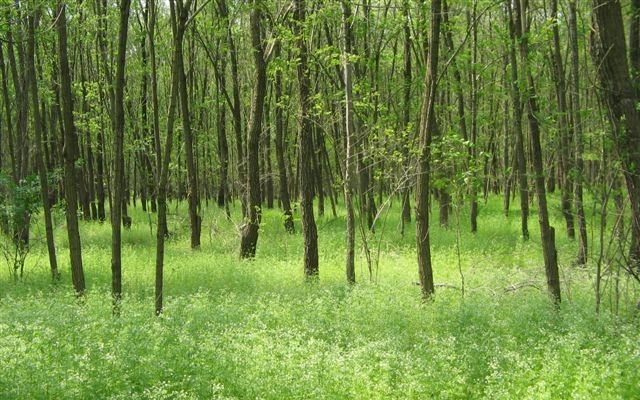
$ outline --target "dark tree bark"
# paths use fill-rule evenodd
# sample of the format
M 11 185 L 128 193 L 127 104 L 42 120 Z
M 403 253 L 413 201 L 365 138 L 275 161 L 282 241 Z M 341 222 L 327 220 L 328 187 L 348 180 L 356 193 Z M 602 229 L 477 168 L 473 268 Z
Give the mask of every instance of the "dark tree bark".
M 456 96 L 456 102 L 460 132 L 464 140 L 469 140 L 469 135 L 466 120 L 467 119 L 465 110 L 466 108 L 462 77 L 454 56 L 451 60 L 450 66 L 455 81 L 454 85 Z M 451 195 L 446 188 L 441 188 L 437 190 L 439 205 L 439 222 L 441 226 L 448 227 L 449 211 L 451 207 Z M 443 1 L 443 22 L 446 30 L 443 34 L 443 38 L 448 51 L 453 55 L 455 51 L 451 28 L 449 25 L 449 10 L 447 1 Z M 471 209 L 470 217 L 471 223 L 471 231 L 475 232 L 477 223 L 475 221 L 477 217 L 477 201 L 476 196 L 472 188 Z M 472 107 L 472 120 L 475 121 L 476 117 L 474 116 L 477 106 L 475 103 L 475 86 L 474 78 L 475 74 L 471 71 L 472 91 L 472 97 L 471 101 Z M 477 42 L 477 30 L 474 22 L 473 35 Z M 475 125 L 472 121 L 472 132 L 474 132 Z M 471 158 L 471 149 L 468 156 Z M 475 58 L 473 62 L 475 65 Z
M 156 163 L 158 167 L 157 192 L 158 211 L 157 215 L 158 219 L 158 226 L 156 234 L 156 265 L 155 288 L 155 309 L 156 315 L 160 315 L 163 308 L 163 301 L 164 287 L 163 283 L 164 267 L 164 257 L 165 241 L 169 234 L 167 222 L 167 197 L 169 173 L 169 167 L 173 145 L 174 128 L 175 124 L 176 105 L 178 98 L 178 84 L 176 79 L 178 59 L 179 55 L 175 46 L 172 53 L 172 66 L 171 71 L 172 79 L 171 92 L 169 101 L 167 121 L 166 126 L 166 141 L 164 149 L 164 159 L 162 155 L 163 151 L 159 143 L 159 136 L 156 140 Z M 154 37 L 154 32 L 156 20 L 155 7 L 155 0 L 149 0 L 150 13 L 148 27 L 150 39 Z M 150 40 L 150 51 L 152 55 L 152 77 L 156 76 L 154 59 L 155 49 L 154 40 Z M 172 28 L 175 39 L 175 24 Z
M 284 216 L 284 226 L 287 232 L 294 233 L 295 231 L 292 214 L 289 194 L 287 172 L 285 157 L 284 125 L 283 110 L 284 107 L 282 93 L 282 69 L 277 69 L 275 75 L 274 89 L 275 95 L 275 147 L 278 170 L 279 184 L 279 196 Z M 274 51 L 277 58 L 280 58 L 280 44 L 276 42 Z
M 217 124 L 218 146 L 218 155 L 220 163 L 220 178 L 219 188 L 217 196 L 217 206 L 225 209 L 227 216 L 230 216 L 229 203 L 228 205 L 229 193 L 228 177 L 229 161 L 229 152 L 226 127 L 226 106 L 219 103 L 217 109 Z M 224 72 L 219 74 L 219 78 L 217 81 L 217 88 L 218 96 L 223 96 L 226 91 L 226 80 Z
M 345 116 L 346 149 L 343 187 L 344 185 L 345 204 L 347 215 L 347 238 L 346 261 L 346 273 L 347 281 L 352 284 L 356 282 L 355 267 L 355 214 L 352 199 L 354 182 L 353 184 L 354 171 L 355 141 L 353 117 L 353 85 L 352 81 L 353 73 L 353 66 L 349 59 L 352 53 L 351 5 L 350 0 L 342 0 L 343 15 L 342 19 L 345 35 L 344 52 L 343 57 L 344 67 L 345 99 Z
M 638 96 L 631 79 L 624 34 L 624 26 L 621 9 L 620 0 L 593 0 L 594 33 L 592 53 L 602 87 L 601 91 L 613 125 L 613 139 L 617 153 L 622 163 L 623 172 L 631 206 L 632 242 L 629 250 L 634 272 L 640 259 L 640 114 L 637 109 Z
M 123 211 L 121 206 L 124 202 L 125 179 L 124 160 L 124 146 L 125 124 L 124 101 L 125 69 L 129 14 L 131 0 L 121 0 L 119 6 L 119 26 L 117 58 L 116 74 L 114 83 L 115 87 L 114 110 L 115 127 L 114 134 L 114 162 L 115 166 L 114 177 L 114 188 L 113 203 L 111 207 L 112 242 L 111 246 L 112 294 L 116 313 L 122 293 L 122 276 L 121 235 Z
M 554 22 L 552 26 L 553 36 L 553 46 L 552 59 L 553 71 L 558 109 L 558 115 L 560 168 L 561 166 L 560 177 L 562 182 L 561 189 L 561 204 L 562 212 L 566 222 L 567 235 L 571 239 L 575 238 L 574 216 L 572 208 L 573 184 L 572 172 L 573 164 L 570 159 L 570 141 L 568 117 L 568 107 L 566 97 L 567 87 L 565 79 L 565 74 L 562 57 L 558 19 L 558 0 L 551 0 L 551 17 Z
M 536 196 L 538 203 L 538 216 L 541 234 L 541 239 L 548 289 L 554 303 L 559 304 L 561 300 L 560 285 L 554 229 L 549 222 L 542 154 L 539 123 L 537 118 L 538 110 L 536 90 L 529 64 L 528 34 L 527 15 L 527 5 L 520 2 L 521 6 L 516 8 L 515 16 L 516 36 L 519 42 L 522 67 L 527 80 L 527 87 L 525 91 L 525 101 L 528 117 L 532 151 L 532 160 L 535 177 Z
M 513 123 L 513 127 L 516 141 L 515 148 L 516 171 L 518 179 L 521 216 L 521 233 L 524 240 L 528 240 L 529 236 L 528 224 L 529 206 L 529 198 L 526 160 L 525 151 L 525 140 L 522 127 L 522 103 L 519 84 L 518 64 L 516 55 L 517 37 L 516 31 L 517 27 L 512 14 L 510 0 L 507 0 L 507 8 L 509 15 L 508 21 L 511 40 L 509 46 L 509 59 L 511 67 L 511 92 L 512 106 L 514 114 Z
M 411 45 L 412 47 L 410 20 L 410 5 L 408 0 L 404 0 L 403 4 L 403 101 L 402 124 L 404 137 L 403 154 L 404 160 L 403 164 L 404 170 L 402 173 L 408 175 L 409 173 L 410 148 L 414 134 L 410 132 L 411 110 L 412 59 L 411 54 Z M 411 180 L 404 176 L 402 178 L 403 183 L 402 198 L 401 233 L 404 236 L 405 228 L 405 224 L 411 221 L 411 203 L 410 205 Z
M 43 205 L 45 224 L 46 239 L 51 273 L 54 280 L 59 279 L 53 229 L 47 171 L 44 159 L 44 147 L 42 135 L 42 129 L 44 125 L 41 116 L 39 105 L 39 99 L 35 66 L 35 31 L 38 24 L 39 16 L 39 12 L 34 12 L 28 18 L 27 51 L 27 80 L 29 84 L 31 107 L 33 118 L 33 127 L 35 135 L 36 147 L 35 155 L 37 168 L 39 176 L 40 189 Z
M 631 70 L 631 74 L 636 92 L 636 96 L 640 98 L 640 82 L 637 81 L 640 76 L 640 0 L 631 0 L 631 10 L 629 34 L 629 58 Z
M 419 133 L 419 151 L 416 193 L 416 233 L 418 264 L 418 269 L 423 297 L 428 298 L 434 294 L 434 287 L 430 247 L 429 205 L 431 161 L 431 151 L 430 147 L 432 139 L 436 132 L 436 121 L 434 104 L 436 99 L 441 18 L 441 0 L 433 0 L 431 4 L 431 23 L 429 35 L 429 48 L 425 78 L 425 89 L 422 103 Z
M 153 110 L 152 119 L 154 147 L 156 155 L 156 178 L 159 182 L 162 168 L 161 147 L 160 131 L 158 90 L 157 66 L 155 45 L 156 5 L 155 0 L 147 0 L 146 8 L 146 30 L 149 52 L 150 72 L 151 98 Z M 165 214 L 164 225 L 158 226 L 158 230 L 163 229 L 165 235 L 169 232 L 166 223 L 166 186 L 165 188 Z M 160 196 L 157 192 L 155 196 Z M 159 189 L 159 188 L 156 189 L 156 193 Z
M 3 49 L 4 45 L 0 42 L 0 71 L 2 74 L 2 88 L 4 108 L 7 139 L 9 159 L 11 167 L 11 177 L 15 183 L 18 179 L 18 174 L 16 166 L 15 144 L 11 108 L 12 103 L 9 97 L 8 79 L 7 75 L 6 66 Z
M 240 93 L 240 85 L 238 67 L 238 55 L 237 48 L 232 33 L 232 21 L 229 20 L 229 15 L 226 0 L 217 0 L 219 16 L 227 23 L 227 29 L 226 31 L 229 50 L 233 93 L 232 105 L 231 107 L 235 140 L 236 144 L 236 150 L 240 199 L 242 204 L 243 217 L 246 217 L 248 212 L 247 205 L 247 166 L 245 157 L 244 146 L 241 108 Z
M 510 152 L 510 143 L 509 136 L 510 138 L 509 121 L 509 107 L 508 100 L 505 99 L 503 109 L 503 135 L 504 133 L 503 143 L 503 209 L 505 217 L 509 216 L 511 196 L 512 180 L 513 174 L 511 170 L 512 164 L 511 160 L 509 156 Z
M 273 209 L 274 203 L 273 180 L 273 171 L 271 159 L 271 125 L 269 120 L 270 112 L 270 102 L 267 102 L 264 112 L 265 118 L 265 124 L 266 128 L 263 133 L 262 142 L 262 154 L 263 166 L 262 170 L 263 174 L 263 181 L 264 189 L 262 190 L 267 209 Z
M 107 0 L 95 0 L 96 13 L 99 18 L 97 39 L 100 56 L 100 66 L 106 82 L 106 87 L 101 92 L 103 103 L 106 106 L 110 124 L 109 127 L 112 132 L 115 130 L 114 125 L 114 94 L 111 69 L 108 61 L 107 30 Z M 106 215 L 105 204 L 107 196 L 105 192 L 105 181 L 109 179 L 105 172 L 105 154 L 106 148 L 105 127 L 101 126 L 100 132 L 98 134 L 98 139 L 96 155 L 97 172 L 96 181 L 96 187 L 98 207 L 98 219 L 102 222 L 106 220 Z
M 7 37 L 7 44 L 9 63 L 14 89 L 14 103 L 16 107 L 17 116 L 16 121 L 16 138 L 14 143 L 16 179 L 13 181 L 17 184 L 28 175 L 29 167 L 29 145 L 27 129 L 28 121 L 28 94 L 26 86 L 26 74 L 23 35 L 23 11 L 18 3 L 16 3 L 16 15 L 9 17 L 6 33 Z M 24 239 L 26 234 L 27 242 L 29 232 L 28 227 L 18 235 Z M 16 62 L 16 49 L 18 54 L 18 59 Z M 18 36 L 14 36 L 14 28 L 17 35 Z
M 179 85 L 179 97 L 182 125 L 182 136 L 184 141 L 187 171 L 188 188 L 187 197 L 189 212 L 191 235 L 191 248 L 196 249 L 200 247 L 200 239 L 202 218 L 199 214 L 200 205 L 198 183 L 194 152 L 194 137 L 191 125 L 191 117 L 189 107 L 188 86 L 184 63 L 184 58 L 183 43 L 192 2 L 192 0 L 172 0 L 170 4 L 172 16 L 172 23 L 175 24 L 175 35 L 173 43 L 177 52 L 177 76 L 174 77 Z
M 156 212 L 157 208 L 155 188 L 151 155 L 154 138 L 152 128 L 151 130 L 148 116 L 149 112 L 149 79 L 148 66 L 149 58 L 148 54 L 147 35 L 143 34 L 141 38 L 140 50 L 141 54 L 142 71 L 141 94 L 141 120 L 142 142 L 140 160 L 140 173 L 142 181 L 140 185 L 142 193 L 146 196 L 143 202 L 143 210 L 147 211 L 147 202 L 150 207 L 152 212 Z M 143 20 L 148 20 L 148 5 L 143 11 Z
M 91 133 L 88 129 L 85 135 L 85 144 L 84 148 L 86 160 L 86 194 L 89 210 L 87 214 L 83 215 L 85 220 L 91 219 L 96 220 L 98 219 L 98 214 L 97 205 L 95 201 L 95 173 Z M 80 58 L 80 65 L 82 96 L 82 113 L 86 115 L 91 111 L 87 100 L 86 67 L 85 58 L 81 51 Z
M 295 12 L 294 33 L 296 37 L 296 46 L 299 52 L 298 56 L 297 73 L 299 85 L 300 111 L 299 135 L 301 172 L 300 177 L 301 209 L 301 216 L 304 241 L 304 269 L 306 278 L 313 278 L 318 276 L 319 271 L 318 256 L 317 229 L 315 221 L 313 205 L 314 190 L 313 161 L 314 150 L 313 145 L 313 130 L 309 113 L 311 105 L 310 78 L 308 63 L 308 52 L 306 42 L 306 37 L 304 33 L 306 20 L 306 0 L 295 0 Z
M 471 26 L 469 27 L 472 33 L 471 64 L 470 78 L 471 86 L 471 132 L 469 154 L 469 163 L 472 173 L 470 192 L 470 225 L 472 234 L 477 232 L 478 203 L 477 199 L 478 195 L 478 173 L 477 146 L 478 142 L 477 138 L 478 134 L 478 83 L 479 77 L 477 72 L 478 42 L 477 36 L 478 32 L 478 24 L 476 18 L 476 12 L 477 2 L 474 0 L 471 15 L 468 19 Z
M 581 265 L 585 264 L 587 260 L 588 246 L 586 222 L 584 210 L 583 191 L 583 183 L 584 167 L 583 154 L 584 148 L 583 141 L 581 113 L 580 90 L 579 59 L 579 55 L 577 29 L 577 14 L 575 1 L 569 1 L 569 32 L 570 48 L 571 68 L 570 72 L 571 80 L 570 90 L 571 122 L 575 155 L 574 158 L 574 192 L 573 196 L 575 209 L 575 213 L 578 230 L 578 252 L 576 258 L 576 264 Z
M 66 205 L 66 217 L 72 277 L 74 288 L 78 295 L 82 295 L 85 289 L 85 285 L 77 211 L 78 198 L 76 185 L 81 175 L 76 166 L 79 154 L 78 141 L 74 123 L 70 68 L 69 68 L 67 47 L 66 4 L 59 0 L 57 8 L 58 55 L 59 61 L 61 110 L 64 129 L 64 145 L 63 149 L 64 159 L 64 182 Z
M 261 215 L 261 205 L 259 165 L 259 146 L 266 92 L 266 62 L 264 56 L 264 45 L 261 32 L 263 0 L 253 0 L 251 4 L 250 18 L 251 40 L 253 60 L 255 68 L 255 85 L 253 91 L 248 131 L 247 163 L 248 187 L 248 199 L 247 220 L 241 230 L 241 245 L 240 254 L 242 258 L 251 258 L 255 257 L 259 226 Z

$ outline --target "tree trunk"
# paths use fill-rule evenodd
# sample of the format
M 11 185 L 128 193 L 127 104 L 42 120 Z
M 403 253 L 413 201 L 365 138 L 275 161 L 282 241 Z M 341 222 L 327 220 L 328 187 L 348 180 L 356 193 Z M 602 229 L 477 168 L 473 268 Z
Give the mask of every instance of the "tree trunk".
M 162 156 L 162 151 L 158 139 L 156 143 L 156 163 L 159 168 L 157 184 L 158 218 L 158 226 L 156 234 L 156 258 L 155 291 L 155 309 L 156 315 L 160 315 L 163 308 L 163 287 L 164 257 L 165 241 L 169 234 L 167 223 L 167 196 L 169 172 L 169 166 L 172 152 L 177 99 L 178 97 L 178 85 L 176 77 L 177 73 L 178 55 L 177 49 L 174 47 L 172 54 L 172 63 L 171 71 L 172 79 L 171 92 L 169 101 L 167 121 L 166 126 L 166 143 L 164 149 L 164 159 Z M 155 0 L 149 0 L 150 5 L 149 28 L 150 38 L 154 36 L 153 30 L 155 26 Z M 150 40 L 150 49 L 151 55 L 155 54 L 154 41 Z M 152 77 L 155 76 L 155 67 L 152 70 Z M 155 57 L 152 56 L 152 65 L 156 65 L 153 61 Z
M 76 166 L 79 152 L 78 143 L 74 122 L 71 83 L 71 78 L 68 60 L 67 47 L 66 6 L 63 1 L 59 1 L 57 8 L 58 55 L 60 68 L 60 88 L 61 106 L 64 129 L 64 145 L 63 149 L 64 159 L 64 188 L 66 203 L 66 217 L 72 278 L 75 291 L 78 295 L 82 295 L 85 289 L 85 285 L 77 211 L 78 198 L 76 185 L 80 177 Z
M 306 20 L 306 5 L 305 0 L 295 0 L 294 34 L 296 38 L 296 46 L 299 50 L 297 68 L 297 73 L 299 85 L 300 107 L 300 114 L 299 137 L 301 168 L 300 179 L 301 205 L 301 215 L 304 243 L 304 269 L 306 278 L 316 278 L 319 272 L 317 234 L 313 205 L 314 189 L 314 177 L 313 158 L 314 154 L 313 141 L 313 129 L 309 113 L 311 106 L 310 80 L 308 63 L 307 59 L 308 53 L 304 31 Z
M 509 56 L 511 68 L 511 91 L 512 107 L 514 112 L 513 127 L 516 138 L 515 154 L 517 175 L 518 179 L 521 214 L 521 232 L 523 240 L 528 240 L 529 236 L 528 224 L 529 206 L 529 198 L 526 159 L 525 154 L 525 141 L 522 126 L 522 104 L 519 83 L 519 77 L 516 53 L 517 38 L 516 37 L 516 27 L 513 19 L 511 7 L 507 0 L 507 7 L 509 14 L 509 19 L 508 21 L 511 39 L 509 45 Z
M 274 89 L 275 93 L 275 146 L 278 169 L 279 181 L 279 196 L 284 216 L 284 226 L 287 232 L 291 233 L 295 232 L 291 208 L 288 186 L 287 170 L 285 160 L 285 150 L 283 118 L 282 89 L 282 73 L 281 69 L 277 69 L 275 75 Z M 277 58 L 280 58 L 280 44 L 276 43 L 274 51 Z
M 516 8 L 515 19 L 516 35 L 520 45 L 520 53 L 523 71 L 527 79 L 527 86 L 525 94 L 529 126 L 531 137 L 532 157 L 535 179 L 536 196 L 538 201 L 538 211 L 542 248 L 545 266 L 548 290 L 555 304 L 559 304 L 561 300 L 560 286 L 554 228 L 549 223 L 543 166 L 539 123 L 537 117 L 538 111 L 536 91 L 529 64 L 529 53 L 527 36 L 528 28 L 526 21 L 527 9 L 525 4 L 520 7 Z
M 179 96 L 182 125 L 182 136 L 184 141 L 187 171 L 187 176 L 188 186 L 187 197 L 189 213 L 191 235 L 190 239 L 191 248 L 196 249 L 200 247 L 201 225 L 202 219 L 199 213 L 200 206 L 197 174 L 194 155 L 194 136 L 191 127 L 191 117 L 189 107 L 189 100 L 187 88 L 187 77 L 185 72 L 183 44 L 191 5 L 191 0 L 184 2 L 181 0 L 170 1 L 172 16 L 172 20 L 176 24 L 175 29 L 174 45 L 177 53 L 177 74 L 174 78 L 176 79 L 179 86 Z
M 111 247 L 112 291 L 114 303 L 114 312 L 118 312 L 117 308 L 122 294 L 122 280 L 121 231 L 122 227 L 121 222 L 123 214 L 121 206 L 124 202 L 125 179 L 124 160 L 124 136 L 125 132 L 124 95 L 126 50 L 128 31 L 128 22 L 130 7 L 130 0 L 120 0 L 120 12 L 116 74 L 114 83 L 115 87 L 114 110 L 115 125 L 114 136 L 114 162 L 115 166 L 114 177 L 114 190 L 113 203 L 111 209 L 112 241 Z
M 570 160 L 570 145 L 569 126 L 567 118 L 568 114 L 568 109 L 566 97 L 566 90 L 567 92 L 561 49 L 558 19 L 558 0 L 551 0 L 551 16 L 553 23 L 552 27 L 553 35 L 553 48 L 552 59 L 553 71 L 558 109 L 559 148 L 560 162 L 560 176 L 562 184 L 561 189 L 561 209 L 566 222 L 567 236 L 571 239 L 575 238 L 574 217 L 572 209 L 573 182 L 572 173 L 573 166 Z
M 425 89 L 423 97 L 419 131 L 419 152 L 416 191 L 416 235 L 419 276 L 423 297 L 430 298 L 434 293 L 434 287 L 430 247 L 429 209 L 431 157 L 430 147 L 432 139 L 436 134 L 436 126 L 435 108 L 438 67 L 441 18 L 441 0 L 433 0 L 431 4 L 431 22 L 429 38 L 429 48 L 425 78 Z
M 239 190 L 239 194 L 242 206 L 243 217 L 246 217 L 248 212 L 247 205 L 247 190 L 246 186 L 247 182 L 247 169 L 244 148 L 240 94 L 240 88 L 238 66 L 238 57 L 237 50 L 232 33 L 232 23 L 229 19 L 227 6 L 225 0 L 217 0 L 219 16 L 227 23 L 227 40 L 229 48 L 233 94 L 232 105 L 231 109 L 233 118 L 233 125 L 236 144 Z
M 251 258 L 255 257 L 261 215 L 259 161 L 259 145 L 262 128 L 262 123 L 264 104 L 266 93 L 266 62 L 264 58 L 263 38 L 261 33 L 262 13 L 263 4 L 261 0 L 253 0 L 251 5 L 250 18 L 251 41 L 255 73 L 255 85 L 253 91 L 248 132 L 247 162 L 248 206 L 247 212 L 248 218 L 241 230 L 241 245 L 240 254 L 242 258 Z
M 220 162 L 220 182 L 217 197 L 217 203 L 219 208 L 225 208 L 228 217 L 230 214 L 228 200 L 230 196 L 228 192 L 229 188 L 228 183 L 229 148 L 228 147 L 226 127 L 226 106 L 223 104 L 219 104 L 217 108 L 218 114 L 217 130 L 218 136 L 218 155 Z M 223 95 L 226 85 L 226 81 L 224 72 L 220 74 L 217 85 L 218 91 L 218 96 Z
M 28 18 L 27 55 L 27 80 L 29 84 L 31 106 L 36 145 L 36 165 L 38 170 L 41 196 L 43 205 L 45 224 L 46 239 L 51 273 L 54 280 L 59 279 L 53 229 L 48 182 L 48 176 L 43 154 L 44 153 L 43 146 L 42 129 L 44 125 L 41 116 L 39 105 L 39 100 L 35 67 L 35 31 L 38 24 L 39 16 L 39 12 L 34 12 Z
M 629 251 L 629 255 L 635 269 L 640 259 L 640 114 L 636 108 L 638 97 L 632 83 L 627 57 L 621 8 L 619 0 L 593 0 L 593 6 L 594 32 L 592 53 L 602 87 L 602 92 L 613 126 L 613 138 L 615 147 L 622 163 L 623 171 L 631 206 L 632 241 Z
M 345 116 L 346 150 L 344 180 L 343 187 L 344 185 L 345 204 L 347 216 L 347 237 L 346 260 L 346 273 L 347 281 L 352 284 L 356 282 L 355 267 L 355 215 L 352 197 L 354 170 L 354 142 L 355 136 L 353 131 L 354 127 L 353 120 L 353 85 L 352 81 L 353 71 L 353 67 L 350 60 L 352 48 L 352 39 L 351 20 L 352 14 L 350 0 L 342 0 L 343 16 L 343 22 L 345 37 L 343 60 L 344 64 L 345 100 Z
M 570 75 L 571 77 L 570 94 L 571 104 L 571 125 L 573 133 L 573 139 L 575 155 L 574 158 L 574 192 L 573 196 L 575 209 L 575 213 L 578 230 L 578 252 L 576 258 L 576 264 L 581 265 L 586 263 L 588 253 L 586 219 L 585 219 L 583 195 L 583 178 L 584 170 L 583 151 L 584 147 L 583 142 L 581 113 L 579 71 L 579 55 L 577 29 L 577 22 L 576 1 L 569 1 L 569 35 L 570 45 L 571 67 Z
M 477 48 L 477 38 L 478 24 L 476 18 L 477 1 L 473 1 L 472 11 L 469 19 L 470 27 L 472 34 L 471 77 L 470 75 L 471 89 L 471 133 L 469 153 L 469 166 L 471 170 L 470 189 L 470 225 L 472 234 L 477 232 L 478 203 L 477 199 L 478 195 L 478 171 L 479 169 L 477 157 L 478 116 L 478 83 L 479 77 L 476 69 L 478 53 Z

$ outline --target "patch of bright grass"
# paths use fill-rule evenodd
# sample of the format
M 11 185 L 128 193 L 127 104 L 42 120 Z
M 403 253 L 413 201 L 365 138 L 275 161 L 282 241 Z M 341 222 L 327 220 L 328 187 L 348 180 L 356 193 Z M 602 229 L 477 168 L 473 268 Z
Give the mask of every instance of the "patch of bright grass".
M 287 235 L 278 210 L 265 210 L 256 260 L 239 261 L 239 229 L 216 208 L 205 209 L 201 250 L 193 251 L 188 247 L 188 223 L 183 205 L 171 206 L 170 229 L 173 234 L 167 246 L 165 282 L 165 313 L 159 318 L 152 313 L 155 258 L 155 218 L 132 208 L 133 228 L 123 233 L 124 296 L 121 317 L 112 317 L 110 294 L 110 225 L 82 222 L 83 255 L 88 291 L 80 302 L 72 293 L 63 218 L 58 218 L 56 233 L 63 282 L 51 284 L 42 227 L 33 227 L 34 246 L 22 281 L 14 282 L 7 271 L 0 271 L 0 399 L 14 399 L 428 399 L 640 399 L 640 324 L 634 314 L 638 288 L 623 277 L 618 289 L 621 296 L 618 316 L 613 314 L 612 279 L 607 280 L 601 315 L 594 314 L 593 267 L 579 268 L 571 266 L 576 244 L 565 239 L 559 212 L 554 214 L 563 279 L 563 305 L 555 312 L 546 295 L 539 238 L 534 214 L 531 218 L 531 240 L 520 240 L 518 210 L 505 219 L 496 198 L 481 208 L 478 235 L 468 234 L 467 215 L 461 215 L 459 259 L 454 216 L 450 229 L 432 227 L 434 278 L 439 285 L 434 301 L 422 303 L 417 278 L 413 224 L 404 237 L 399 234 L 397 208 L 382 216 L 375 236 L 371 236 L 374 280 L 370 280 L 367 265 L 360 251 L 357 262 L 358 285 L 347 286 L 344 271 L 344 216 L 318 218 L 320 257 L 320 283 L 307 284 L 302 275 L 302 234 Z M 460 266 L 465 279 L 465 297 L 461 296 Z M 509 285 L 530 282 L 520 289 L 505 291 Z M 241 220 L 236 207 L 233 219 Z

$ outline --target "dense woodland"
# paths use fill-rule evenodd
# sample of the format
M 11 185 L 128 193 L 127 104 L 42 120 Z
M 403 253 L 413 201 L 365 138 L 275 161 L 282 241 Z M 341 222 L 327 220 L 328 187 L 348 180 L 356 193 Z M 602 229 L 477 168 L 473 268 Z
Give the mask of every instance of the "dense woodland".
M 240 2 L 212 1 L 30 1 L 7 2 L 3 5 L 0 56 L 3 110 L 0 131 L 4 233 L 12 238 L 15 249 L 14 273 L 19 275 L 28 247 L 31 214 L 43 209 L 52 278 L 59 275 L 51 214 L 54 207 L 65 207 L 73 285 L 79 295 L 85 290 L 79 220 L 112 223 L 111 265 L 114 301 L 122 295 L 121 230 L 142 221 L 133 221 L 128 211 L 135 206 L 151 214 L 157 231 L 156 276 L 156 311 L 162 311 L 164 241 L 171 235 L 167 225 L 168 202 L 187 200 L 192 249 L 201 247 L 203 204 L 215 203 L 232 218 L 230 209 L 241 206 L 239 257 L 259 257 L 261 210 L 280 207 L 287 232 L 301 230 L 304 237 L 304 272 L 309 278 L 320 274 L 315 216 L 346 214 L 346 280 L 355 284 L 356 235 L 361 237 L 366 258 L 371 257 L 367 239 L 379 224 L 381 213 L 393 203 L 401 205 L 401 233 L 415 236 L 420 284 L 425 298 L 434 294 L 429 232 L 432 225 L 451 226 L 452 207 L 469 206 L 470 231 L 483 235 L 479 207 L 490 196 L 503 196 L 503 213 L 508 216 L 513 202 L 520 202 L 521 240 L 529 239 L 530 209 L 537 210 L 548 290 L 555 304 L 562 302 L 555 239 L 562 234 L 578 242 L 575 264 L 584 264 L 598 252 L 589 249 L 584 198 L 595 198 L 602 206 L 602 219 L 615 207 L 616 259 L 630 276 L 639 278 L 640 238 L 640 128 L 637 75 L 640 65 L 640 2 L 603 1 L 381 1 L 377 2 L 269 1 Z M 550 226 L 548 195 L 559 192 L 564 226 Z M 293 221 L 293 213 L 300 213 L 299 227 Z M 415 221 L 415 234 L 407 224 Z M 606 236 L 611 226 L 600 228 Z
M 0 397 L 19 398 L 393 398 L 635 398 L 638 394 L 637 313 L 640 275 L 640 0 L 249 0 L 1 0 L 0 5 L 0 244 L 4 264 L 0 287 L 0 362 L 7 367 L 0 378 Z
M 503 213 L 508 216 L 513 201 L 520 202 L 521 240 L 529 239 L 530 209 L 537 210 L 547 285 L 553 303 L 562 302 L 555 239 L 562 234 L 578 242 L 575 264 L 583 265 L 598 252 L 590 251 L 585 214 L 585 197 L 601 203 L 601 235 L 607 234 L 607 209 L 615 206 L 616 258 L 630 276 L 639 279 L 640 237 L 640 125 L 637 74 L 640 69 L 640 14 L 638 1 L 483 1 L 381 2 L 265 1 L 242 2 L 210 1 L 38 1 L 6 2 L 2 10 L 2 42 L 0 54 L 3 113 L 0 131 L 4 235 L 11 236 L 15 250 L 14 274 L 20 274 L 28 248 L 31 215 L 43 209 L 51 274 L 55 280 L 59 275 L 51 209 L 64 206 L 74 289 L 81 295 L 85 289 L 79 220 L 111 223 L 112 292 L 116 303 L 122 294 L 121 230 L 137 223 L 128 213 L 133 206 L 152 214 L 156 228 L 156 312 L 162 311 L 164 241 L 171 235 L 167 225 L 168 202 L 187 200 L 192 249 L 201 247 L 203 204 L 215 203 L 232 218 L 230 208 L 241 206 L 239 257 L 259 258 L 261 210 L 280 207 L 287 232 L 301 230 L 304 237 L 304 273 L 310 279 L 320 274 L 315 216 L 346 214 L 346 280 L 355 284 L 356 234 L 360 235 L 366 258 L 371 258 L 368 241 L 386 207 L 401 204 L 401 233 L 411 235 L 407 223 L 414 221 L 420 285 L 425 298 L 434 294 L 429 232 L 432 225 L 449 226 L 452 207 L 469 206 L 470 231 L 483 234 L 478 205 L 491 196 L 503 196 Z M 559 191 L 564 226 L 550 226 L 548 195 Z M 293 213 L 300 213 L 300 226 L 294 226 Z

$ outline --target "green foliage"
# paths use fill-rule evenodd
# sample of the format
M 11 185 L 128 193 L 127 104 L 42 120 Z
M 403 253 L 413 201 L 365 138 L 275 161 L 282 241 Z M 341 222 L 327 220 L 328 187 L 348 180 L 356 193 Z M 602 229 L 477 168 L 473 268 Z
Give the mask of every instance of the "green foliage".
M 2 242 L 0 249 L 11 271 L 14 278 L 23 277 L 24 263 L 29 250 L 29 227 L 32 215 L 37 214 L 41 208 L 40 186 L 37 176 L 31 175 L 16 184 L 7 176 L 0 173 L 0 236 L 2 236 Z
M 27 216 L 38 213 L 41 206 L 40 189 L 38 178 L 36 175 L 31 175 L 20 181 L 17 185 L 6 175 L 0 173 L 0 218 L 8 223 L 10 228 L 18 229 Z
M 381 258 L 377 283 L 361 282 L 352 287 L 344 281 L 344 216 L 318 218 L 321 277 L 318 285 L 305 285 L 302 272 L 303 236 L 285 234 L 279 210 L 263 210 L 263 226 L 256 259 L 249 263 L 237 259 L 237 227 L 218 209 L 204 209 L 203 248 L 195 253 L 189 247 L 185 205 L 170 206 L 169 227 L 175 234 L 167 244 L 165 311 L 158 319 L 153 312 L 153 267 L 155 237 L 143 223 L 123 232 L 124 295 L 120 317 L 114 318 L 111 311 L 108 224 L 81 223 L 88 290 L 81 303 L 75 298 L 69 282 L 52 286 L 43 261 L 27 281 L 15 283 L 0 276 L 0 366 L 0 398 L 211 399 L 426 399 L 610 399 L 638 397 L 639 370 L 638 319 L 633 317 L 634 302 L 621 308 L 619 317 L 605 309 L 600 315 L 593 314 L 591 268 L 569 267 L 576 243 L 557 237 L 566 300 L 556 312 L 546 296 L 539 240 L 533 231 L 529 242 L 518 240 L 519 217 L 502 217 L 500 199 L 493 198 L 486 204 L 480 226 L 483 235 L 471 235 L 463 226 L 461 258 L 466 270 L 467 293 L 463 300 L 457 290 L 439 286 L 434 302 L 422 304 L 416 279 L 414 238 L 398 234 L 399 208 L 385 214 L 387 230 L 380 228 Z M 456 233 L 433 226 L 433 257 L 436 282 L 457 286 Z M 55 230 L 61 254 L 67 251 L 65 230 Z M 130 209 L 133 219 L 142 221 L 146 216 L 139 209 Z M 356 268 L 363 277 L 366 266 L 361 254 Z M 504 290 L 519 282 L 534 282 L 518 290 Z M 34 245 L 33 253 L 45 255 L 44 245 Z M 68 275 L 68 260 L 61 258 L 63 274 Z M 234 220 L 240 220 L 240 207 L 232 207 Z M 556 225 L 562 219 L 559 210 L 554 216 Z

